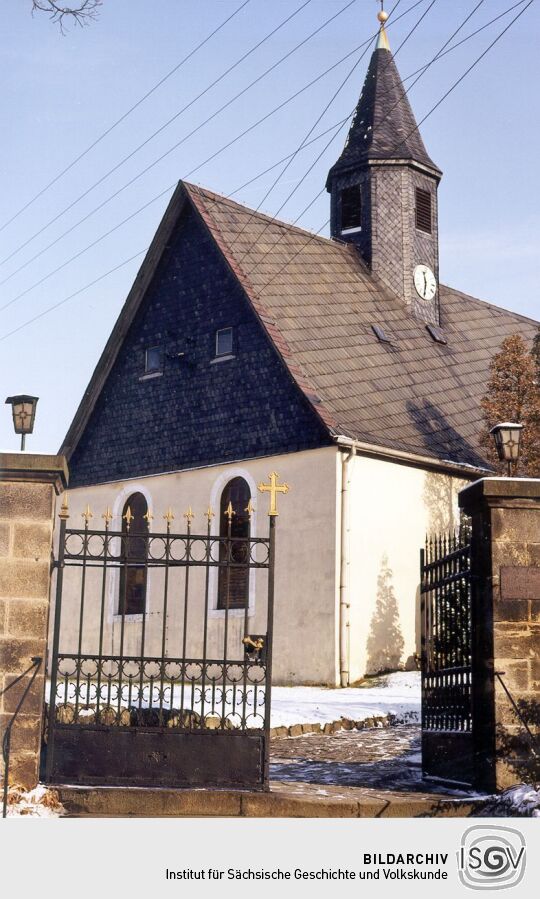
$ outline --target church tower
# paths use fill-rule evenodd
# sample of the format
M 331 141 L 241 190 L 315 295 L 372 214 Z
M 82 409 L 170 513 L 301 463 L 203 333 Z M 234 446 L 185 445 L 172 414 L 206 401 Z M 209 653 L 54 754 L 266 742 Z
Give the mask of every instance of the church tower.
M 372 56 L 364 85 L 343 152 L 328 174 L 327 188 L 331 195 L 331 235 L 335 238 L 354 243 L 371 271 L 422 321 L 439 325 L 438 186 L 442 173 L 428 155 L 390 49 L 385 24 L 389 15 L 382 10 L 378 17 L 381 24 L 377 46 Z

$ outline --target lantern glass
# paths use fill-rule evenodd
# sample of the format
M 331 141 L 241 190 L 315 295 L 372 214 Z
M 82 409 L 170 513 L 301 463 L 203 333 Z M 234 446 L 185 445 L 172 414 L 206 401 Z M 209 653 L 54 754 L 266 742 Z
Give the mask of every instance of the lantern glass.
M 495 425 L 490 432 L 493 435 L 499 459 L 506 462 L 518 462 L 520 450 L 521 433 L 523 429 L 523 425 L 517 423 L 506 422 Z
M 38 398 L 27 395 L 20 395 L 18 396 L 8 397 L 5 402 L 11 404 L 14 428 L 16 434 L 26 435 L 33 432 L 36 408 Z

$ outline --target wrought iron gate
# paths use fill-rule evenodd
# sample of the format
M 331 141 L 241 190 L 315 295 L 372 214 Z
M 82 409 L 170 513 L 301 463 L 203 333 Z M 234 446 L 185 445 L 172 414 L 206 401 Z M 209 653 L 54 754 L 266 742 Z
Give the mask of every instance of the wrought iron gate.
M 231 506 L 225 536 L 212 534 L 212 512 L 209 508 L 204 533 L 193 532 L 191 508 L 186 515 L 187 527 L 184 534 L 172 532 L 173 514 L 169 511 L 164 532 L 150 532 L 150 517 L 144 533 L 130 531 L 129 523 L 120 531 L 110 529 L 112 517 L 108 509 L 103 529 L 90 529 L 91 511 L 85 511 L 83 528 L 69 528 L 67 504 L 62 507 L 57 562 L 56 604 L 46 734 L 46 780 L 50 783 L 138 785 L 175 787 L 196 786 L 267 788 L 269 739 L 276 516 L 275 502 L 278 478 L 273 476 L 268 536 L 233 537 Z M 137 569 L 149 595 L 140 614 L 130 614 L 124 592 L 132 570 Z M 249 587 L 242 605 L 231 600 L 233 585 L 245 576 Z M 216 595 L 218 589 L 222 598 L 218 605 Z
M 421 550 L 422 688 L 422 754 L 424 775 L 471 785 L 474 779 L 472 684 L 471 551 L 469 530 L 463 527 L 459 534 L 452 534 L 426 541 L 425 549 Z

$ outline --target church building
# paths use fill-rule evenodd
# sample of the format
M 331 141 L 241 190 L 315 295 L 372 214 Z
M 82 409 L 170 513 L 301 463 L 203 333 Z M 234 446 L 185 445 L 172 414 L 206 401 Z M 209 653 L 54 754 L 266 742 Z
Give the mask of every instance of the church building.
M 344 150 L 327 176 L 332 236 L 326 238 L 262 214 L 191 183 L 179 182 L 62 445 L 70 467 L 70 515 L 77 521 L 88 503 L 97 519 L 110 505 L 114 530 L 122 531 L 128 506 L 136 527 L 150 513 L 157 523 L 171 506 L 180 531 L 189 506 L 195 514 L 193 528 L 205 528 L 207 507 L 214 509 L 213 534 L 225 528 L 225 511 L 231 502 L 236 536 L 267 534 L 267 501 L 256 488 L 274 470 L 291 490 L 280 498 L 276 537 L 274 683 L 345 685 L 388 667 L 413 667 L 419 648 L 419 552 L 427 533 L 456 528 L 458 490 L 488 469 L 479 441 L 482 424 L 480 400 L 486 389 L 490 361 L 505 337 L 516 332 L 531 342 L 538 323 L 467 295 L 439 282 L 438 187 L 443 174 L 426 150 L 382 25 Z M 128 584 L 124 611 L 127 629 L 136 637 L 143 609 L 152 610 L 152 585 L 134 575 Z M 240 578 L 234 587 L 232 604 L 257 616 L 256 581 Z M 218 636 L 225 616 L 218 577 L 210 586 L 210 625 Z M 119 590 L 108 605 L 111 628 L 119 614 Z

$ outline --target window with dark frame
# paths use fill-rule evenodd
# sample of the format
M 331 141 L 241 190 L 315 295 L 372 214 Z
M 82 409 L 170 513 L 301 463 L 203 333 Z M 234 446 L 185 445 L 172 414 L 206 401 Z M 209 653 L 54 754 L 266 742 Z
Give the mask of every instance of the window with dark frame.
M 146 349 L 145 354 L 145 374 L 160 372 L 163 370 L 163 359 L 162 348 L 158 346 L 154 346 Z
M 362 215 L 361 190 L 360 185 L 355 185 L 341 190 L 341 232 L 362 227 Z
M 416 187 L 416 228 L 430 234 L 432 233 L 432 197 L 430 192 Z
M 122 514 L 122 539 L 118 614 L 127 616 L 143 614 L 146 608 L 147 574 L 148 519 L 146 518 L 148 511 L 148 504 L 143 494 L 138 492 L 131 495 L 125 503 Z M 127 516 L 129 508 L 131 515 Z
M 216 357 L 231 355 L 233 351 L 233 330 L 232 326 L 227 328 L 216 330 L 216 340 L 215 353 Z
M 220 566 L 218 585 L 218 609 L 244 609 L 249 600 L 249 579 L 250 535 L 251 527 L 249 514 L 246 510 L 251 498 L 250 487 L 243 478 L 238 477 L 231 480 L 223 490 L 220 506 L 220 537 L 226 538 L 230 535 L 230 560 L 233 564 Z M 222 541 L 220 545 L 220 562 L 227 563 L 228 542 Z M 230 502 L 233 513 L 230 525 L 227 510 Z

